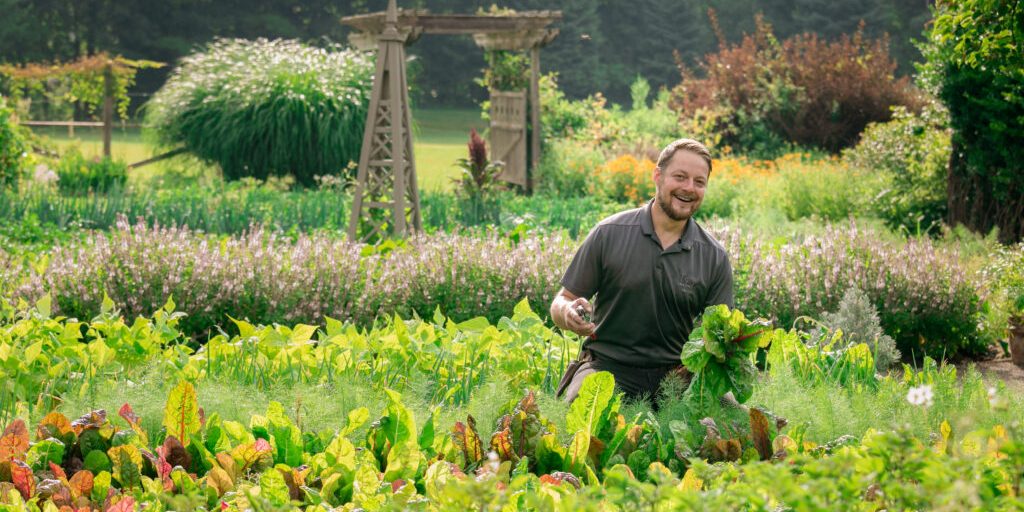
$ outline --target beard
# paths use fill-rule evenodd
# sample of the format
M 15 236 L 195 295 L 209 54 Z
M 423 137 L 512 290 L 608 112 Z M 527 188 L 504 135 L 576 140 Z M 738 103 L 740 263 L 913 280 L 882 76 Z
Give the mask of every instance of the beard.
M 700 203 L 695 200 L 691 205 L 688 212 L 685 208 L 676 208 L 672 200 L 672 194 L 658 194 L 656 197 L 656 203 L 669 218 L 675 221 L 686 221 L 696 212 Z

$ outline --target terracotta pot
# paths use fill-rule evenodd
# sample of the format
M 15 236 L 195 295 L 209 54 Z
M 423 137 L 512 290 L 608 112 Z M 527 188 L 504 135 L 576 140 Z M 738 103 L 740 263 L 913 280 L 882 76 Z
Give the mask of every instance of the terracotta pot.
M 1012 362 L 1019 366 L 1024 367 L 1024 318 L 1020 317 L 1016 317 L 1010 319 L 1009 339 L 1009 343 Z

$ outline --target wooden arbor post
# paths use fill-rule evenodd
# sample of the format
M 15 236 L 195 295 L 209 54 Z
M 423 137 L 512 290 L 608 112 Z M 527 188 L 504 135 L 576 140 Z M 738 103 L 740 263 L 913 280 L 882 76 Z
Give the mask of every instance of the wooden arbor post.
M 410 44 L 422 34 L 455 34 L 494 39 L 496 45 L 515 44 L 514 49 L 531 49 L 531 90 L 534 134 L 532 161 L 539 159 L 539 103 L 538 99 L 539 54 L 538 49 L 557 35 L 558 30 L 545 28 L 562 18 L 561 11 L 531 11 L 507 15 L 466 15 L 456 14 L 434 15 L 424 10 L 398 10 L 394 0 L 389 0 L 387 12 L 345 16 L 340 22 L 358 29 L 358 33 L 349 34 L 349 40 L 356 47 L 365 48 L 376 43 L 378 52 L 373 94 L 364 134 L 356 192 L 348 232 L 351 240 L 366 240 L 384 236 L 390 226 L 393 235 L 402 236 L 408 231 L 421 229 L 419 201 L 409 127 L 410 121 L 404 63 L 404 44 Z M 369 231 L 360 231 L 364 218 L 369 226 Z
M 348 230 L 348 239 L 363 241 L 379 240 L 388 236 L 404 237 L 408 232 L 422 230 L 420 206 L 410 128 L 411 120 L 407 90 L 404 44 L 408 35 L 398 31 L 398 14 L 395 0 L 389 0 L 383 32 L 377 37 L 378 45 L 376 65 L 370 106 L 368 112 L 361 151 L 355 192 Z
M 541 28 L 511 32 L 485 33 L 473 34 L 476 44 L 486 50 L 530 51 L 530 82 L 528 95 L 522 99 L 515 93 L 503 93 L 491 92 L 491 146 L 493 158 L 505 161 L 506 167 L 499 178 L 523 186 L 527 193 L 532 192 L 533 185 L 532 174 L 540 161 L 541 141 L 539 88 L 540 65 L 539 60 L 540 48 L 550 43 L 559 33 L 558 29 Z M 529 138 L 530 157 L 528 168 L 526 162 L 527 133 L 525 103 L 529 103 L 529 122 L 531 134 Z

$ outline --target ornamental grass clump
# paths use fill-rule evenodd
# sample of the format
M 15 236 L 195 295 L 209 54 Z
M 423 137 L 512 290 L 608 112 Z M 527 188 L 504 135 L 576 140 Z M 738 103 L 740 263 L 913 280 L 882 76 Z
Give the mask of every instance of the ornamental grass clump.
M 341 174 L 349 162 L 358 160 L 374 70 L 371 56 L 351 50 L 314 48 L 291 40 L 265 40 L 219 39 L 210 44 L 204 51 L 185 58 L 169 80 L 148 105 L 146 121 L 159 143 L 168 148 L 181 146 L 202 159 L 220 166 L 227 179 L 291 175 L 301 184 L 312 187 L 316 175 Z

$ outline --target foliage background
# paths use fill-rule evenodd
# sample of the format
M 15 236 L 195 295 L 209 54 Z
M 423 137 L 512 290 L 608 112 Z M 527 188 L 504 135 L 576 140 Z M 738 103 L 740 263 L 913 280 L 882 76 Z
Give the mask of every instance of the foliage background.
M 874 38 L 888 32 L 901 76 L 911 73 L 920 54 L 911 41 L 920 37 L 929 16 L 928 3 L 881 0 L 832 2 L 824 0 L 699 0 L 682 3 L 674 0 L 638 0 L 631 3 L 603 0 L 509 0 L 499 5 L 519 10 L 558 8 L 563 11 L 559 37 L 541 53 L 542 72 L 559 71 L 566 94 L 577 99 L 599 90 L 619 104 L 629 101 L 629 86 L 637 74 L 648 77 L 655 89 L 676 83 L 673 50 L 677 50 L 690 65 L 718 44 L 708 24 L 707 8 L 714 8 L 726 23 L 722 34 L 733 43 L 754 30 L 754 13 L 762 12 L 780 39 L 809 30 L 829 40 L 854 31 L 861 20 L 866 22 L 866 36 Z M 212 3 L 201 0 L 183 0 L 171 3 L 136 0 L 113 2 L 62 0 L 0 0 L 0 48 L 4 48 L 4 58 L 14 63 L 58 59 L 65 60 L 100 51 L 172 63 L 215 37 L 294 38 L 317 45 L 345 42 L 348 28 L 337 22 L 342 16 L 385 9 L 386 0 L 329 1 L 325 0 L 228 0 Z M 471 82 L 485 65 L 483 52 L 468 37 L 427 36 L 408 50 L 416 58 L 415 98 L 423 104 L 465 105 L 483 98 L 484 91 Z M 471 13 L 497 3 L 489 0 L 402 0 L 399 7 L 429 8 L 432 12 Z M 144 71 L 139 77 L 137 92 L 152 93 L 167 79 L 169 69 Z M 636 37 L 641 30 L 647 37 Z

